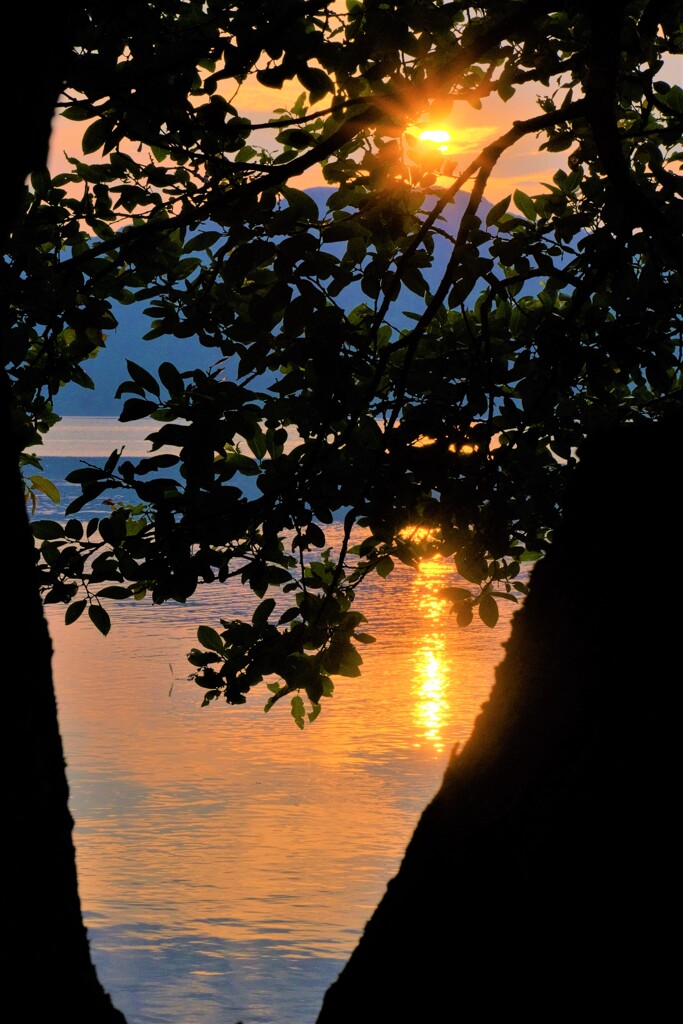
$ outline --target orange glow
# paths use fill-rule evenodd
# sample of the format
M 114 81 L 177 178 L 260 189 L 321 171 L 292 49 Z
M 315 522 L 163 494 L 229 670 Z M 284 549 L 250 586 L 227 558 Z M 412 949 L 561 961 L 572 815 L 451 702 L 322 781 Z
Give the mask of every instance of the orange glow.
M 425 142 L 432 143 L 439 152 L 448 153 L 451 149 L 452 137 L 449 131 L 442 128 L 429 128 L 420 132 L 419 137 L 420 141 Z
M 463 454 L 471 454 L 478 449 L 478 446 L 467 443 L 458 446 L 454 442 L 448 445 L 448 451 L 452 453 Z M 436 438 L 425 435 L 421 435 L 411 443 L 411 447 L 428 447 L 436 443 Z
M 437 556 L 421 560 L 418 573 L 413 577 L 413 587 L 416 593 L 423 630 L 415 661 L 416 674 L 413 684 L 413 718 L 416 737 L 413 745 L 420 746 L 424 743 L 436 751 L 443 751 L 447 742 L 445 731 L 448 726 L 451 713 L 448 695 L 453 688 L 452 670 L 454 666 L 446 640 L 447 617 L 450 610 L 448 603 L 438 595 L 453 567 L 448 561 Z
M 414 715 L 416 730 L 421 739 L 439 753 L 445 749 L 446 741 L 444 730 L 448 722 L 449 705 L 446 696 L 449 681 L 449 670 L 444 658 L 446 645 L 443 639 L 436 636 L 427 636 L 419 652 L 416 685 L 414 691 L 415 696 Z

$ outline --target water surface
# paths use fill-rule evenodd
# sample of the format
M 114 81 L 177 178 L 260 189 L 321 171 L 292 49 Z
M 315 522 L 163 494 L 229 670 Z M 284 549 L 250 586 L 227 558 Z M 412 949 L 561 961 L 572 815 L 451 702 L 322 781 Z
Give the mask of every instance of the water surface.
M 344 964 L 399 862 L 421 812 L 438 787 L 453 743 L 464 742 L 492 684 L 495 665 L 502 659 L 512 605 L 502 601 L 501 622 L 493 632 L 479 622 L 460 630 L 437 593 L 440 587 L 459 582 L 448 564 L 428 563 L 417 573 L 400 565 L 386 581 L 375 580 L 357 600 L 378 643 L 365 647 L 362 678 L 340 680 L 317 721 L 299 731 L 284 700 L 265 716 L 262 709 L 269 692 L 256 690 L 244 707 L 230 707 L 219 701 L 201 709 L 202 690 L 188 679 L 187 649 L 196 644 L 196 626 L 248 613 L 248 597 L 239 584 L 206 587 L 186 606 L 123 603 L 112 607 L 113 627 L 105 639 L 85 619 L 65 628 L 62 608 L 48 607 L 60 721 L 67 760 L 82 905 L 99 977 L 132 1024 L 313 1024 L 326 989 Z M 60 460 L 77 454 L 66 442 L 49 456 Z M 104 429 L 106 424 L 91 423 L 90 436 Z

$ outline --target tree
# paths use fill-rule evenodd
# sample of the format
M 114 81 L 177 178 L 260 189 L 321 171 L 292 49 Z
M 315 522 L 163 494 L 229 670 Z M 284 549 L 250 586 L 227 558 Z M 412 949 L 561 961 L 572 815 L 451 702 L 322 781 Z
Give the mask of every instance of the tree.
M 29 1020 L 45 1020 L 56 1017 L 89 1024 L 123 1024 L 123 1018 L 101 986 L 90 957 L 87 935 L 81 916 L 66 775 L 51 673 L 52 652 L 35 570 L 34 542 L 26 512 L 23 481 L 19 469 L 20 448 L 10 412 L 13 399 L 3 370 L 1 474 L 5 489 L 4 522 L 12 550 L 6 554 L 13 575 L 5 583 L 12 593 L 3 610 L 6 728 L 3 745 L 8 797 L 6 808 L 8 874 L 3 905 L 7 929 L 6 978 L 11 979 L 13 1004 Z M 42 35 L 27 8 L 13 13 L 11 30 L 3 36 L 2 68 L 5 95 L 16 95 L 8 110 L 6 127 L 13 146 L 3 160 L 0 196 L 0 239 L 9 246 L 12 232 L 21 233 L 21 211 L 27 176 L 45 165 L 52 113 L 58 98 L 71 31 L 70 10 L 44 11 Z M 30 42 L 31 52 L 42 73 L 27 76 L 20 96 L 14 94 L 13 52 L 28 52 Z M 3 301 L 3 339 L 7 349 L 11 310 Z
M 179 3 L 122 5 L 110 13 L 95 4 L 78 23 L 61 112 L 86 125 L 82 147 L 90 162 L 73 157 L 69 174 L 33 176 L 20 226 L 7 245 L 4 272 L 14 318 L 10 364 L 17 421 L 26 447 L 54 422 L 54 396 L 69 379 L 88 385 L 87 358 L 101 349 L 119 303 L 145 302 L 151 321 L 147 338 L 197 336 L 216 359 L 214 367 L 181 374 L 167 362 L 154 375 L 134 361 L 121 390 L 124 420 L 148 416 L 156 423 L 150 457 L 136 464 L 115 451 L 104 468 L 79 471 L 83 496 L 71 505 L 66 524 L 35 522 L 44 599 L 66 604 L 67 622 L 86 612 L 104 633 L 109 627 L 107 600 L 186 601 L 198 588 L 238 575 L 256 596 L 253 619 L 204 626 L 190 659 L 208 702 L 240 703 L 264 679 L 272 692 L 267 708 L 289 695 L 297 724 L 316 716 L 336 677 L 360 675 L 360 646 L 371 639 L 353 602 L 368 573 L 388 574 L 397 558 L 411 565 L 427 553 L 452 558 L 460 580 L 447 594 L 463 627 L 475 613 L 494 626 L 498 600 L 522 597 L 521 559 L 548 555 L 583 443 L 621 425 L 666 423 L 680 404 L 681 186 L 677 175 L 683 90 L 669 82 L 665 57 L 681 52 L 680 3 L 548 4 L 534 0 L 479 7 L 419 0 L 409 4 L 316 2 L 200 5 Z M 504 103 L 529 82 L 540 90 L 538 114 L 515 122 L 464 168 L 449 167 L 411 143 L 409 128 L 495 95 Z M 537 196 L 521 192 L 488 206 L 485 195 L 502 154 L 525 138 L 558 155 L 559 168 Z M 260 124 L 246 116 L 241 96 L 253 82 L 273 91 L 296 79 L 302 92 Z M 320 165 L 329 189 L 320 203 L 296 185 L 300 172 Z M 112 513 L 81 522 L 87 502 L 113 489 Z M 345 525 L 340 549 L 331 549 L 328 525 L 340 515 Z M 448 214 L 459 195 L 467 196 L 456 220 Z M 570 568 L 557 556 L 554 577 Z
M 401 864 L 344 970 L 328 991 L 316 1024 L 479 1018 L 488 1021 L 517 1010 L 529 1021 L 666 1017 L 676 992 L 677 974 L 669 923 L 679 884 L 675 813 L 680 783 L 678 720 L 670 712 L 673 696 L 671 667 L 679 665 L 680 592 L 669 566 L 680 532 L 677 499 L 683 421 L 679 414 L 668 423 L 628 424 L 586 444 L 564 503 L 565 515 L 547 555 L 533 570 L 527 599 L 515 618 L 493 689 L 463 750 L 453 752 L 440 789 L 422 815 Z M 587 593 L 584 576 L 596 566 L 598 577 Z M 636 560 L 625 556 L 638 537 Z

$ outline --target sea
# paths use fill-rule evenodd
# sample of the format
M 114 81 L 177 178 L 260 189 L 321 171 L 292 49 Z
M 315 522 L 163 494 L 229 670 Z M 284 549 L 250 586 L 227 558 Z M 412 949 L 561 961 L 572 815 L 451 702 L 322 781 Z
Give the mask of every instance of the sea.
M 203 691 L 192 679 L 187 653 L 197 642 L 197 627 L 251 614 L 251 597 L 238 582 L 203 587 L 186 605 L 124 602 L 111 605 L 112 629 L 103 637 L 85 617 L 65 626 L 63 605 L 45 607 L 54 648 L 53 671 L 66 760 L 82 908 L 99 979 L 131 1024 L 314 1024 L 326 990 L 337 977 L 399 864 L 421 813 L 438 789 L 453 746 L 466 742 L 503 657 L 514 605 L 502 601 L 499 625 L 459 627 L 438 591 L 460 581 L 451 562 L 430 560 L 415 570 L 399 564 L 387 579 L 370 581 L 355 602 L 377 642 L 364 646 L 360 678 L 339 678 L 318 719 L 299 730 L 284 700 L 264 714 L 268 690 L 254 691 L 246 705 L 235 707 L 216 701 L 202 708 Z M 42 448 L 43 472 L 62 492 L 59 505 L 40 497 L 35 516 L 63 516 L 65 504 L 78 493 L 65 477 L 82 463 L 99 465 L 117 447 L 132 457 L 148 453 L 148 422 L 121 423 L 113 417 L 66 416 Z

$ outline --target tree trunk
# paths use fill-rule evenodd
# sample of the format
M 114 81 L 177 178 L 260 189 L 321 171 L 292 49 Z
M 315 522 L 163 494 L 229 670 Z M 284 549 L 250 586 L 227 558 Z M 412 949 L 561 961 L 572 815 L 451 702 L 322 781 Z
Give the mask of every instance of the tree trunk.
M 3 587 L 3 655 L 6 680 L 4 702 L 6 727 L 3 743 L 4 771 L 9 801 L 5 823 L 7 871 L 3 915 L 6 931 L 5 973 L 8 998 L 13 997 L 16 1017 L 30 1021 L 66 1020 L 71 1024 L 126 1024 L 123 1015 L 114 1008 L 96 976 L 80 908 L 67 781 L 52 678 L 52 649 L 37 584 L 33 539 L 26 510 L 11 417 L 9 381 L 3 369 L 0 374 L 0 476 L 3 486 L 6 572 Z M 5 242 L 12 230 L 20 230 L 17 219 L 27 175 L 45 165 L 52 115 L 61 89 L 62 73 L 71 43 L 70 28 L 76 6 L 69 4 L 39 10 L 26 4 L 13 10 L 0 44 L 3 90 L 7 102 L 6 147 L 0 171 L 0 241 Z M 5 333 L 11 324 L 11 310 L 2 308 L 0 318 Z
M 631 427 L 586 445 L 550 554 L 534 569 L 528 599 L 516 616 L 493 689 L 462 752 L 453 754 L 439 792 L 423 814 L 400 867 L 344 970 L 326 995 L 317 1024 L 396 1022 L 505 1019 L 513 1011 L 532 1021 L 666 1019 L 677 1001 L 678 967 L 671 939 L 679 908 L 675 892 L 680 871 L 676 825 L 679 790 L 677 682 L 680 672 L 681 589 L 677 574 L 681 519 L 678 485 L 683 434 L 680 416 L 665 427 Z
M 3 482 L 6 540 L 11 547 L 4 583 L 5 598 L 2 616 L 4 629 L 5 705 L 4 771 L 9 801 L 5 832 L 8 864 L 4 917 L 9 943 L 5 961 L 6 981 L 20 1002 L 20 1018 L 34 1021 L 65 1020 L 72 1024 L 125 1024 L 123 1015 L 116 1011 L 100 984 L 93 966 L 80 906 L 66 774 L 51 672 L 52 648 L 36 583 L 34 547 L 23 497 L 23 488 L 10 432 L 6 379 L 3 373 L 0 478 Z

